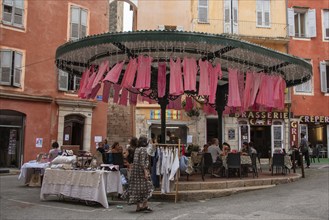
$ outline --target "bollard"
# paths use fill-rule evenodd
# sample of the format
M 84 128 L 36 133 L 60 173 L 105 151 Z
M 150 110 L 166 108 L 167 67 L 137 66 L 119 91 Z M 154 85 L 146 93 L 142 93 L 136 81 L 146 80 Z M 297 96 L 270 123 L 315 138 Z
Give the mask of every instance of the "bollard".
M 295 152 L 297 151 L 293 150 L 292 159 L 293 169 L 293 173 L 296 173 L 296 167 L 295 154 Z
M 305 178 L 304 168 L 303 159 L 303 155 L 301 152 L 299 156 L 300 156 L 301 165 L 302 177 L 303 178 Z

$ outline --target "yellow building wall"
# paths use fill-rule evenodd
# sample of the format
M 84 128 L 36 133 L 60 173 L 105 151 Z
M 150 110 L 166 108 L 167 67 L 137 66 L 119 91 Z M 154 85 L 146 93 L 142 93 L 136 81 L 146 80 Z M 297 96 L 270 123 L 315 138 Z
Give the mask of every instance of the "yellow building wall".
M 191 31 L 191 21 L 192 17 L 191 8 L 191 1 L 187 0 L 169 0 L 171 1 L 163 0 L 157 0 L 153 1 L 138 1 L 137 20 L 137 30 L 157 30 L 159 25 L 183 26 L 184 31 Z

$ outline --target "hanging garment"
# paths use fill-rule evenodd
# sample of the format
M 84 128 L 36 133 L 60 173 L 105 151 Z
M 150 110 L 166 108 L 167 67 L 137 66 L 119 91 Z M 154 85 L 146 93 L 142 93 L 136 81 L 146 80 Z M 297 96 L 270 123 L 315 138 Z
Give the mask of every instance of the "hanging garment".
M 104 102 L 108 103 L 110 90 L 111 86 L 112 83 L 108 81 L 104 81 L 103 91 L 102 100 Z
M 98 93 L 99 89 L 100 91 L 101 85 L 102 84 L 97 84 L 96 87 L 93 88 L 91 93 L 90 96 L 91 99 L 94 99 Z
M 127 106 L 128 96 L 128 90 L 124 89 L 122 89 L 121 94 L 120 100 L 119 103 L 120 105 Z
M 265 73 L 255 73 L 254 71 L 253 76 L 253 85 L 251 91 L 251 96 L 249 104 L 248 102 L 249 107 L 254 106 L 255 104 L 256 99 L 258 91 L 259 91 L 259 88 L 261 83 L 261 79 L 264 74 Z
M 159 187 L 160 185 L 159 180 L 159 176 L 157 174 L 157 163 L 159 159 L 158 149 L 157 151 L 156 149 L 155 154 L 152 158 L 152 170 L 151 174 L 152 173 L 151 177 L 153 184 L 155 187 Z
M 221 65 L 218 63 L 214 68 L 210 63 L 209 67 L 209 71 L 210 77 L 209 75 L 210 85 L 210 89 L 209 87 L 210 92 L 209 97 L 209 103 L 214 104 L 216 99 L 216 95 L 218 83 L 218 79 L 221 79 L 222 77 Z
M 176 147 L 175 151 L 175 155 L 171 166 L 171 170 L 169 178 L 170 181 L 173 181 L 174 179 L 174 177 L 179 167 L 178 149 Z
M 84 97 L 84 93 L 82 93 L 83 88 L 84 88 L 87 83 L 89 77 L 90 71 L 90 70 L 91 69 L 87 68 L 82 75 L 82 77 L 80 81 L 80 84 L 78 92 L 78 97 L 82 98 Z
M 105 78 L 104 77 L 103 81 L 109 81 L 113 83 L 117 83 L 119 79 L 123 66 L 125 62 L 126 61 L 122 61 L 120 62 L 115 64 L 112 68 L 107 74 Z
M 81 92 L 80 93 L 81 98 L 86 98 L 87 85 L 88 85 L 89 80 L 92 75 L 93 71 L 93 67 L 92 65 L 89 69 L 85 79 L 82 86 L 80 83 Z
M 121 86 L 125 88 L 131 88 L 133 85 L 135 77 L 138 64 L 137 65 L 137 60 L 135 58 L 131 58 L 126 68 L 123 79 L 122 78 Z
M 241 102 L 238 85 L 238 73 L 237 69 L 229 69 L 229 84 L 228 101 L 227 106 L 232 107 L 241 107 Z
M 165 96 L 166 88 L 166 63 L 164 62 L 159 62 L 158 65 L 158 78 L 157 82 L 158 90 L 158 97 L 161 98 Z
M 139 54 L 138 59 L 137 76 L 135 86 L 135 88 L 140 89 L 148 89 L 150 88 L 151 76 L 151 63 L 153 59 L 152 57 L 141 55 L 140 56 Z
M 193 108 L 193 101 L 192 97 L 186 97 L 186 101 L 185 99 L 186 103 L 184 109 L 186 111 L 191 111 Z
M 129 89 L 132 91 L 129 93 L 129 101 L 130 105 L 136 105 L 137 103 L 138 94 L 137 93 L 137 89 L 133 88 Z
M 283 77 L 277 76 L 276 75 L 277 80 L 276 81 L 274 92 L 274 102 L 275 108 L 280 109 L 278 110 L 283 110 L 284 108 L 284 101 L 285 95 L 284 95 L 286 87 L 286 84 L 284 79 L 281 78 Z
M 104 76 L 104 74 L 108 69 L 109 61 L 103 61 L 99 67 L 97 74 L 94 80 L 92 85 L 92 89 L 94 88 L 100 83 Z
M 86 98 L 89 98 L 92 91 L 92 87 L 94 79 L 95 79 L 97 74 L 95 70 L 88 80 L 88 82 L 86 86 L 85 95 Z
M 199 63 L 200 72 L 199 89 L 199 95 L 205 95 L 209 96 L 210 92 L 209 87 L 209 66 L 211 65 L 208 60 L 202 61 L 200 58 Z
M 183 67 L 184 85 L 184 90 L 187 91 L 196 91 L 196 82 L 197 68 L 197 64 L 195 59 L 193 58 L 187 58 L 185 57 L 183 61 Z
M 159 175 L 157 176 L 161 175 L 161 168 L 163 153 L 162 154 L 162 149 L 158 147 L 157 150 L 159 157 L 157 161 L 156 168 L 156 175 Z
M 251 100 L 251 95 L 253 84 L 254 76 L 252 72 L 248 71 L 247 70 L 246 76 L 246 80 L 244 92 L 244 99 L 242 111 L 246 111 L 251 105 L 250 106 Z
M 181 67 L 181 61 L 179 57 L 178 57 L 175 63 L 171 57 L 170 60 L 170 84 L 169 93 L 172 95 L 180 95 L 184 92 L 183 89 L 183 85 Z
M 180 96 L 175 100 L 173 102 L 173 108 L 176 110 L 181 110 L 182 109 L 181 100 L 181 96 Z
M 217 115 L 217 111 L 209 105 L 204 105 L 203 110 L 204 111 L 206 115 Z
M 261 81 L 259 89 L 259 92 L 256 99 L 256 104 L 258 104 L 260 106 L 267 107 L 266 104 L 266 103 L 268 96 L 268 82 L 269 78 L 267 74 L 266 76 L 265 74 L 261 76 Z
M 168 149 L 165 149 L 164 153 L 163 151 L 162 166 L 161 171 L 162 177 L 161 192 L 162 194 L 171 192 L 170 191 L 169 176 L 169 154 Z
M 277 82 L 277 78 L 274 76 L 268 76 L 267 79 L 267 96 L 265 103 L 265 107 L 272 108 L 276 107 L 275 106 L 274 98 L 275 84 Z
M 244 96 L 243 97 L 244 93 L 244 73 L 239 71 L 238 72 L 238 80 L 239 96 L 240 96 L 241 106 L 239 107 L 242 107 L 238 110 L 242 111 L 240 110 L 243 108 L 244 102 L 244 98 L 243 100 Z
M 122 88 L 121 86 L 117 84 L 113 84 L 114 92 L 113 103 L 118 103 L 119 97 L 120 92 Z

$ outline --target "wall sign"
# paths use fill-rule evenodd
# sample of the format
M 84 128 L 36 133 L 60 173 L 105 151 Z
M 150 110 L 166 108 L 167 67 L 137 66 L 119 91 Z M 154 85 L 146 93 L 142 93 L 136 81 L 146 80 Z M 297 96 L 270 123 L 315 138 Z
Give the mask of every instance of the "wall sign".
M 294 119 L 291 119 L 290 128 L 290 146 L 297 146 L 298 148 L 298 120 Z
M 228 132 L 228 139 L 230 140 L 234 140 L 235 138 L 235 129 L 229 129 Z
M 299 116 L 300 123 L 320 123 L 329 124 L 329 116 Z

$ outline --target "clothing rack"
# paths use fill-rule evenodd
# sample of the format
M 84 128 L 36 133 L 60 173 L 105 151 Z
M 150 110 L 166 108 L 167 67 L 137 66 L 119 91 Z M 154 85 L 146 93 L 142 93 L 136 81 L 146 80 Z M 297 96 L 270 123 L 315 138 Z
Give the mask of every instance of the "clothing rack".
M 160 147 L 167 148 L 178 148 L 178 159 L 180 159 L 180 155 L 181 141 L 182 140 L 178 139 L 178 144 L 155 144 L 156 148 Z M 175 196 L 175 203 L 177 203 L 178 193 L 178 186 L 180 170 L 179 167 L 175 175 L 176 178 L 175 183 L 175 193 L 167 193 L 165 194 L 170 195 L 174 194 Z M 162 184 L 161 174 L 159 177 L 160 185 Z

